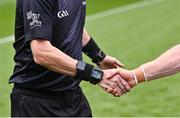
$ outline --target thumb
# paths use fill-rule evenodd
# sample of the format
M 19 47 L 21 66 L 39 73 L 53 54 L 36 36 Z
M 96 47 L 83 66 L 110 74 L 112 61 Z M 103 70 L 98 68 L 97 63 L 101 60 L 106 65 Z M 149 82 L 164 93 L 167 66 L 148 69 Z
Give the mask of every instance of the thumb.
M 106 90 L 108 93 L 112 93 L 113 92 L 113 88 L 109 87 L 111 88 L 107 88 Z
M 117 69 L 107 69 L 109 70 L 104 70 L 104 74 L 107 79 L 109 79 L 113 77 L 118 74 L 119 74 L 119 70 Z
M 126 70 L 122 68 L 119 68 L 119 73 L 122 78 L 128 82 L 132 80 L 133 78 L 133 76 L 130 71 Z
M 115 61 L 116 67 L 125 67 L 123 66 L 125 65 L 116 59 Z

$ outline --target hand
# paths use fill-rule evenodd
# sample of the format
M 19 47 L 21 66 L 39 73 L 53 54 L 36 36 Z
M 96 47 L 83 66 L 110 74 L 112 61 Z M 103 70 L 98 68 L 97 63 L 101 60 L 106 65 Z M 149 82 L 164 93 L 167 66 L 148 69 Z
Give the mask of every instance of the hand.
M 127 82 L 128 82 L 128 83 L 132 89 L 135 85 L 136 87 L 136 85 L 132 71 L 121 68 L 119 68 L 119 73 L 122 78 Z
M 99 67 L 104 70 L 105 69 L 111 69 L 125 66 L 115 58 L 107 55 L 104 59 L 104 60 L 99 63 Z
M 118 74 L 119 74 L 119 70 L 117 69 L 111 69 L 107 70 L 104 70 L 104 73 L 103 78 L 99 84 L 98 84 L 101 88 L 109 93 L 110 93 L 115 96 L 118 97 L 122 95 L 130 90 L 130 87 L 127 82 L 122 79 Z
M 120 94 L 115 96 L 118 97 L 119 97 L 126 93 L 130 91 L 131 88 L 127 82 L 122 78 L 121 77 L 120 75 L 117 75 L 115 76 L 110 80 L 112 81 L 116 83 L 117 83 L 117 84 L 119 88 L 118 89 L 114 87 L 110 87 L 107 89 L 106 90 L 107 92 L 113 95 L 114 95 L 115 92 L 113 91 L 118 90 L 120 91 Z M 113 86 L 113 83 L 112 84 Z

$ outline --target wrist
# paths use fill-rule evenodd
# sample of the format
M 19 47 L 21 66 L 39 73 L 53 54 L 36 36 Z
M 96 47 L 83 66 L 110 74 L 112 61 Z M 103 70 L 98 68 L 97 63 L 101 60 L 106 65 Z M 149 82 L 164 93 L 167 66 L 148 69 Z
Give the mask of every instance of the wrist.
M 137 83 L 141 83 L 149 80 L 147 80 L 146 74 L 143 67 L 141 65 L 140 67 L 133 70 L 134 76 L 135 76 L 137 80 L 136 79 Z
M 92 62 L 97 64 L 98 65 L 103 59 L 104 61 L 105 56 L 106 56 L 104 52 L 100 49 L 92 37 L 91 37 L 89 41 L 82 49 L 82 50 L 86 55 L 92 59 Z
M 72 65 L 73 65 L 74 69 L 72 70 L 74 70 L 72 76 L 75 77 L 77 73 L 77 68 L 76 67 L 78 63 L 78 62 L 79 61 L 75 60 Z
M 87 81 L 93 84 L 95 84 L 99 83 L 102 79 L 103 75 L 103 71 L 100 69 L 96 67 L 95 67 L 92 65 L 85 63 L 82 61 L 78 61 L 77 65 L 76 66 L 77 71 L 76 76 L 77 79 L 79 79 Z
M 101 63 L 105 58 L 106 56 L 104 52 L 103 51 L 99 51 L 99 52 L 93 59 L 92 57 L 92 62 L 98 65 L 100 65 L 100 61 Z
M 154 79 L 156 74 L 157 74 L 157 68 L 161 67 L 160 66 L 157 62 L 158 61 L 153 61 L 149 62 L 141 66 L 141 68 L 142 66 L 145 71 L 146 77 L 148 81 L 153 80 Z

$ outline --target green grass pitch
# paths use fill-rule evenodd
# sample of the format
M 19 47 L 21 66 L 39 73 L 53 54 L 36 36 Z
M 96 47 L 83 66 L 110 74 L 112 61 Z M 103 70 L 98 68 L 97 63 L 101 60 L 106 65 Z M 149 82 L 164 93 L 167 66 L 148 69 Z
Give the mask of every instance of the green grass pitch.
M 86 23 L 86 27 L 104 51 L 108 54 L 116 57 L 125 64 L 127 69 L 132 69 L 140 65 L 157 57 L 166 50 L 180 42 L 180 0 L 160 0 L 162 1 L 157 3 L 119 13 L 89 21 Z M 132 90 L 127 94 L 119 98 L 116 98 L 106 93 L 97 86 L 91 85 L 85 82 L 84 81 L 81 85 L 91 105 L 94 116 L 115 116 L 119 117 L 126 116 L 151 116 L 155 117 L 160 116 L 180 116 L 180 77 L 178 73 L 177 75 L 166 77 L 166 78 L 142 84 Z M 14 51 L 12 47 L 12 43 L 9 43 L 0 45 L 0 116 L 10 116 L 10 103 L 9 96 L 12 86 L 8 84 L 8 80 L 12 72 L 13 64 L 14 66 L 13 59 Z M 0 2 L 0 37 L 8 36 L 13 34 L 15 1 L 13 0 L 6 0 L 6 2 Z M 132 4 L 132 2 L 138 1 L 140 0 L 87 0 L 87 13 L 88 15 L 92 14 L 123 5 Z M 147 1 L 151 2 L 154 0 L 147 0 Z M 89 61 L 86 56 L 85 60 Z

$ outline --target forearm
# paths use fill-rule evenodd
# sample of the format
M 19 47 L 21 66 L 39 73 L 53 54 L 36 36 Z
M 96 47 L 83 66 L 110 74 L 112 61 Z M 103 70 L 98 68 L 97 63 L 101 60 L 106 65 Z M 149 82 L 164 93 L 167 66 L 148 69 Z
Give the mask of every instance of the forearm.
M 99 64 L 106 56 L 105 54 L 99 47 L 96 43 L 94 39 L 89 35 L 85 29 L 84 27 L 84 29 L 82 43 L 82 48 L 83 46 L 82 50 L 90 59 L 91 57 L 92 62 L 97 64 L 98 66 Z
M 156 79 L 158 78 L 167 76 L 175 74 L 179 72 L 180 72 L 180 45 L 176 45 L 178 46 L 175 46 L 167 51 L 159 57 L 151 62 L 144 64 L 142 66 L 145 72 L 147 79 L 150 80 Z
M 42 43 L 44 44 L 40 44 L 44 46 L 42 47 L 40 46 L 33 46 L 34 48 L 32 49 L 35 62 L 40 65 L 45 67 L 52 71 L 68 75 L 73 76 L 77 75 L 76 74 L 76 65 L 78 61 L 72 58 L 64 53 L 58 49 L 52 46 L 47 42 L 40 42 L 38 43 Z M 33 41 L 32 41 L 31 46 L 32 48 L 33 42 Z M 34 42 L 37 44 L 37 41 Z M 45 47 L 47 48 L 42 48 Z
M 82 43 L 82 47 L 83 47 L 89 42 L 91 37 L 90 36 L 84 27 L 83 34 Z

